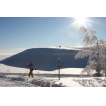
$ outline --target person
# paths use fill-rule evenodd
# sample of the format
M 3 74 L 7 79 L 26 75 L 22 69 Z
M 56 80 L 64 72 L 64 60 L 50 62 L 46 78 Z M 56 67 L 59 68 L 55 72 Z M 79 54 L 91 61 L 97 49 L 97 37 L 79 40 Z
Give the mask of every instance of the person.
M 31 61 L 30 61 L 29 65 L 25 65 L 28 67 L 29 67 L 30 71 L 29 74 L 29 78 L 31 74 L 32 78 L 33 76 L 33 74 L 34 66 Z

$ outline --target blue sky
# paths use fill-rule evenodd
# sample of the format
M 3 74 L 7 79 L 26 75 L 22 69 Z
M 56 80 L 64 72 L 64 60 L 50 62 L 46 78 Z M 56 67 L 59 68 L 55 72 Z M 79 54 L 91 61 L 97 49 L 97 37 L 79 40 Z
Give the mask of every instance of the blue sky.
M 22 51 L 26 49 L 26 48 L 30 48 L 42 46 L 42 47 L 55 46 L 83 46 L 82 40 L 80 35 L 77 34 L 78 26 L 78 24 L 73 24 L 76 20 L 76 18 L 72 17 L 0 17 L 0 52 L 2 56 L 4 52 L 6 56 L 9 53 L 17 53 Z M 96 35 L 97 37 L 105 40 L 106 41 L 106 19 L 105 17 L 85 17 L 90 21 L 86 21 L 85 23 L 87 27 L 96 30 Z

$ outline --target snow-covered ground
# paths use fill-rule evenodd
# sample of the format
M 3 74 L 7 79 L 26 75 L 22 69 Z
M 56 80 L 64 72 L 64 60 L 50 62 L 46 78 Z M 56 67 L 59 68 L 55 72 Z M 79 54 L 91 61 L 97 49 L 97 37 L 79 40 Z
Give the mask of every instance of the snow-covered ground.
M 47 48 L 60 49 L 73 50 L 80 50 L 82 46 L 66 46 L 68 47 L 64 46 L 60 46 L 62 47 L 56 46 L 50 46 L 46 47 L 36 47 L 39 48 Z
M 87 76 L 86 74 L 82 75 L 80 74 L 83 69 L 81 68 L 68 68 L 60 69 L 60 81 L 58 75 L 58 70 L 51 71 L 35 70 L 33 71 L 34 75 L 33 79 L 31 76 L 30 78 L 28 77 L 29 69 L 13 67 L 4 65 L 5 64 L 0 64 L 0 86 L 3 87 L 104 87 L 106 86 L 106 82 L 105 77 L 97 77 Z

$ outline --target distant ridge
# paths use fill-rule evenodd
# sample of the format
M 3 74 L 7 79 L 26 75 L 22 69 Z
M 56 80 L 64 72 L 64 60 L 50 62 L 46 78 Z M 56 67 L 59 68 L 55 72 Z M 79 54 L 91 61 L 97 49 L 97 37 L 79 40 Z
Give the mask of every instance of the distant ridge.
M 61 64 L 64 66 L 61 68 L 85 68 L 86 64 L 87 64 L 87 60 L 88 58 L 83 59 L 79 59 L 75 60 L 75 56 L 78 52 L 80 50 L 70 50 L 66 49 L 52 48 L 30 48 L 32 49 L 28 49 L 24 51 L 14 55 L 1 61 L 0 62 L 0 63 L 11 66 L 17 67 L 26 68 L 26 64 L 30 62 L 28 61 L 32 61 L 32 63 L 36 66 L 38 70 L 51 71 L 55 70 L 57 69 L 56 64 L 57 66 L 57 57 L 61 57 Z

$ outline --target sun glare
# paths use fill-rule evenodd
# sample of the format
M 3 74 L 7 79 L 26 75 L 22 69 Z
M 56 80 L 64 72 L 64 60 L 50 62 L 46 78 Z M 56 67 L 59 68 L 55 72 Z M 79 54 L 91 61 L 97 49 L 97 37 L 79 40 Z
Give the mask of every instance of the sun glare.
M 80 27 L 90 27 L 88 26 L 92 27 L 92 24 L 90 24 L 94 22 L 93 21 L 86 17 L 82 17 L 78 16 L 80 17 L 70 17 L 73 18 L 73 21 L 70 25 L 69 23 L 69 27 L 78 28 L 77 30 L 79 30 Z
M 75 17 L 76 21 L 75 22 L 78 26 L 78 27 L 82 26 L 86 26 L 86 21 L 88 20 L 84 17 Z
M 78 23 L 82 24 L 85 23 L 86 19 L 85 17 L 76 17 Z

